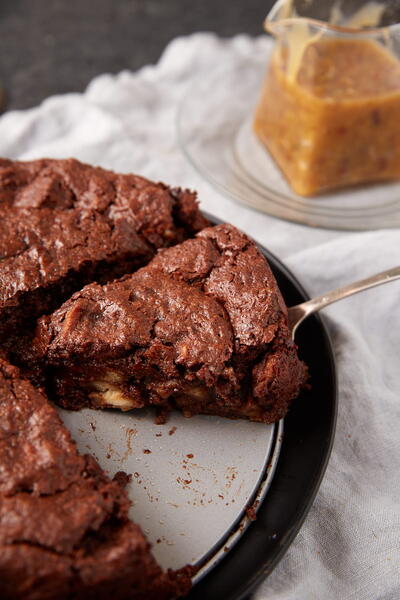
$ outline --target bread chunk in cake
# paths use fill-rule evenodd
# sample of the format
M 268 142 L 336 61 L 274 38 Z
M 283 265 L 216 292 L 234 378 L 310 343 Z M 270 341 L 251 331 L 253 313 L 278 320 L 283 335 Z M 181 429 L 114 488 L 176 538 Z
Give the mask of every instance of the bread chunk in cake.
M 159 248 L 176 244 L 203 228 L 208 223 L 199 212 L 195 194 L 186 190 L 176 189 L 130 174 L 120 174 L 83 164 L 75 160 L 41 160 L 22 162 L 0 159 L 0 342 L 13 346 L 16 337 L 25 333 L 36 317 L 51 312 L 74 292 L 90 281 L 105 282 L 132 271 L 148 262 Z
M 130 409 L 153 405 L 161 410 L 180 409 L 187 415 L 203 413 L 270 423 L 282 418 L 307 380 L 307 369 L 299 359 L 288 329 L 287 309 L 267 261 L 248 237 L 230 225 L 220 225 L 203 230 L 192 239 L 158 253 L 149 265 L 130 275 L 106 285 L 90 284 L 78 292 L 51 315 L 40 319 L 35 338 L 36 365 L 44 373 L 50 395 L 64 407 L 76 409 L 84 407 Z
M 0 358 L 0 599 L 5 600 L 43 600 L 108 599 L 113 597 L 123 600 L 166 600 L 186 593 L 190 587 L 190 579 L 185 569 L 179 572 L 163 572 L 151 554 L 149 545 L 139 527 L 128 519 L 129 500 L 125 491 L 118 481 L 107 478 L 92 457 L 79 455 L 73 441 L 53 408 L 42 393 L 21 377 L 18 370 Z

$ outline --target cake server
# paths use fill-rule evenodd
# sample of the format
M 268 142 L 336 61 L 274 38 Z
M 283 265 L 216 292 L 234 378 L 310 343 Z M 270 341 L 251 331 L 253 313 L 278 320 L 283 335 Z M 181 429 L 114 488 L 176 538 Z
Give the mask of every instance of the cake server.
M 378 285 L 392 281 L 400 278 L 400 266 L 397 266 L 356 282 L 343 286 L 300 304 L 290 307 L 288 311 L 289 328 L 294 339 L 298 327 L 308 316 L 337 301 L 341 300 L 347 297 Z

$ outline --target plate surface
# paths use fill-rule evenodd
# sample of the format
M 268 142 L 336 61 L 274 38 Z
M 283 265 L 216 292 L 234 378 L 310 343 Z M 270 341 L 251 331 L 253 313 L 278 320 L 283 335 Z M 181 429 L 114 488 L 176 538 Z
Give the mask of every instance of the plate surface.
M 310 317 L 300 329 L 298 339 L 302 357 L 309 365 L 313 388 L 296 401 L 284 423 L 272 426 L 205 416 L 199 416 L 186 419 L 178 413 L 172 414 L 167 424 L 154 425 L 154 413 L 144 410 L 127 413 L 85 410 L 77 412 L 58 410 L 76 440 L 80 451 L 92 453 L 110 476 L 122 469 L 133 475 L 128 491 L 134 503 L 131 516 L 143 529 L 153 544 L 154 554 L 164 567 L 177 568 L 188 562 L 204 565 L 189 596 L 191 600 L 241 599 L 263 578 L 269 573 L 290 544 L 311 504 L 323 475 L 329 455 L 334 433 L 336 406 L 335 368 L 329 339 L 319 317 Z M 305 292 L 286 268 L 266 250 L 261 248 L 270 263 L 288 306 L 306 299 Z M 246 508 L 259 499 L 257 518 L 253 523 L 246 513 Z
M 95 411 L 88 409 L 76 412 L 59 409 L 60 414 L 77 443 L 80 451 L 92 453 L 103 468 L 112 476 L 121 469 L 133 476 L 127 490 L 133 503 L 129 516 L 141 526 L 152 545 L 155 557 L 164 568 L 179 568 L 188 563 L 201 564 L 213 551 L 217 551 L 238 522 L 257 491 L 276 442 L 274 433 L 277 427 L 243 421 L 236 421 L 200 415 L 187 419 L 177 412 L 173 413 L 165 425 L 155 425 L 154 420 L 155 414 L 150 410 L 142 410 L 125 413 L 114 411 Z
M 336 229 L 353 230 L 398 227 L 400 223 L 400 182 L 388 183 L 348 188 L 312 198 L 305 198 L 294 193 L 273 160 L 254 134 L 252 128 L 252 118 L 264 75 L 266 60 L 264 55 L 261 60 L 248 61 L 240 73 L 240 86 L 236 85 L 239 78 L 237 68 L 219 69 L 198 81 L 191 89 L 179 107 L 177 121 L 178 135 L 182 149 L 192 164 L 209 182 L 226 195 L 259 210 L 284 219 L 308 225 Z

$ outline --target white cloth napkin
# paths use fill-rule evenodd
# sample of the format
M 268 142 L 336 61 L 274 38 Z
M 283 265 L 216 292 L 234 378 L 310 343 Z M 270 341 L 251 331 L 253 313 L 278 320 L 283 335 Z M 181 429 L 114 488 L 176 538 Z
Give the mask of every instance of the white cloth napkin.
M 223 197 L 209 186 L 190 166 L 178 148 L 175 127 L 175 115 L 178 102 L 197 76 L 206 77 L 214 67 L 225 63 L 236 66 L 240 86 L 240 73 L 249 57 L 266 55 L 269 42 L 264 36 L 253 40 L 243 35 L 224 41 L 210 34 L 196 34 L 189 37 L 176 39 L 168 46 L 157 66 L 145 67 L 136 73 L 124 72 L 116 76 L 102 75 L 93 80 L 83 94 L 68 94 L 47 99 L 41 106 L 27 111 L 6 113 L 0 120 L 0 155 L 21 159 L 71 156 L 120 171 L 133 171 L 157 180 L 197 189 L 204 209 L 240 227 L 283 259 L 313 296 L 337 286 L 400 264 L 400 229 L 352 233 L 313 229 L 279 220 L 257 213 Z M 338 363 L 340 403 L 335 443 L 326 475 L 314 504 L 301 531 L 280 564 L 255 594 L 256 599 L 293 600 L 398 600 L 400 596 L 400 304 L 400 280 L 361 294 L 325 309 Z

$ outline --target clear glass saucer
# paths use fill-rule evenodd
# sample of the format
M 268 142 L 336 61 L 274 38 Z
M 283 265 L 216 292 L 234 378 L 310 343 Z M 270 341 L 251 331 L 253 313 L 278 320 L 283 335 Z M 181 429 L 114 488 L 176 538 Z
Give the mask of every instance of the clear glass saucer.
M 273 160 L 252 131 L 252 117 L 265 71 L 265 55 L 262 61 L 247 61 L 245 68 L 220 68 L 196 81 L 183 100 L 178 110 L 177 123 L 179 141 L 184 153 L 199 173 L 225 195 L 275 217 L 311 226 L 345 230 L 359 230 L 400 227 L 400 182 L 353 187 L 312 198 L 304 198 L 293 192 Z

